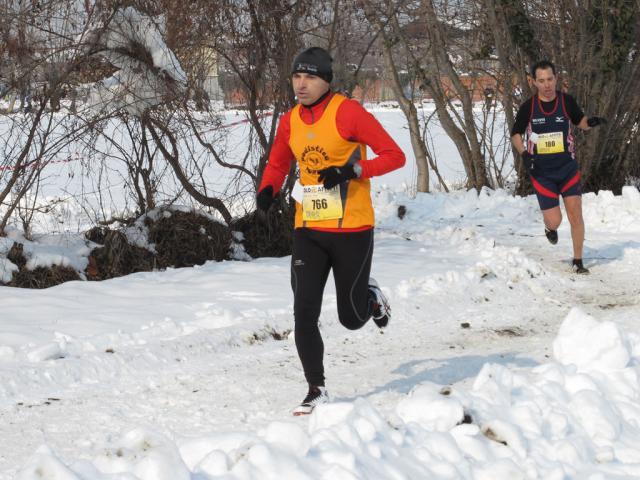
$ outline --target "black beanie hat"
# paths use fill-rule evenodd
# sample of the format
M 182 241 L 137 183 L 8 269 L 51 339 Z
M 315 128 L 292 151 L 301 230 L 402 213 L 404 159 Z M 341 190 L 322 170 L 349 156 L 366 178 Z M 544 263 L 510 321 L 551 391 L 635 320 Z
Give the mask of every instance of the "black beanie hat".
M 293 64 L 292 73 L 308 73 L 319 77 L 330 83 L 333 77 L 332 66 L 332 59 L 328 52 L 324 49 L 319 47 L 311 47 L 298 54 L 294 60 Z

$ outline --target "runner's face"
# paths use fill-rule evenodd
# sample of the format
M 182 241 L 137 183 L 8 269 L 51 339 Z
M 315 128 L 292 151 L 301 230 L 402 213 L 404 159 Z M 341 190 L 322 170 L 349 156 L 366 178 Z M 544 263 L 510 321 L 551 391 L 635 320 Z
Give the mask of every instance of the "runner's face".
M 292 75 L 292 79 L 293 89 L 299 103 L 306 105 L 311 105 L 329 90 L 329 83 L 317 76 L 306 73 L 297 72 Z
M 541 69 L 536 69 L 534 83 L 538 91 L 539 96 L 544 100 L 549 101 L 554 99 L 556 95 L 557 78 L 554 74 L 552 68 Z

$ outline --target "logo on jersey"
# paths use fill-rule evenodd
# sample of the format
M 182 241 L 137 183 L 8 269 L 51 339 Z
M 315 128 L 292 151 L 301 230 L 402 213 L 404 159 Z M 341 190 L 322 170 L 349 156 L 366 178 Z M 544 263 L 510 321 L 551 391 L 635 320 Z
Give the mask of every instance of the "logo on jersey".
M 532 121 L 533 124 L 542 124 L 546 123 L 546 118 L 533 118 Z
M 556 116 L 555 118 L 555 122 L 558 123 L 564 123 L 564 117 L 560 116 Z
M 329 157 L 325 150 L 321 146 L 315 145 L 308 145 L 302 153 L 300 160 L 301 167 L 304 167 L 306 172 L 310 174 L 315 174 L 323 164 L 329 162 Z

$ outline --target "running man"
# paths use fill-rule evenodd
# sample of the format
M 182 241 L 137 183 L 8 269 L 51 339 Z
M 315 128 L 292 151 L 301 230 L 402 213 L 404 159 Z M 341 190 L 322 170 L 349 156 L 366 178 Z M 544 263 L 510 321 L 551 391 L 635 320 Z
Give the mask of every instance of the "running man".
M 292 71 L 292 86 L 299 104 L 282 116 L 257 195 L 257 208 L 266 212 L 273 203 L 274 195 L 280 190 L 294 158 L 299 170 L 299 179 L 292 195 L 296 201 L 295 225 L 291 266 L 291 281 L 294 298 L 295 342 L 308 386 L 308 393 L 300 405 L 293 410 L 294 415 L 309 414 L 316 405 L 329 401 L 325 383 L 323 360 L 324 347 L 318 324 L 323 294 L 329 271 L 333 270 L 336 290 L 338 315 L 341 324 L 351 330 L 360 329 L 371 317 L 379 328 L 386 327 L 390 318 L 390 308 L 376 281 L 370 277 L 373 248 L 374 213 L 370 196 L 370 178 L 387 173 L 404 165 L 405 155 L 374 117 L 357 102 L 331 91 L 332 59 L 327 51 L 317 46 L 302 52 L 295 58 Z M 366 146 L 374 152 L 376 158 L 366 159 Z
M 589 270 L 583 266 L 584 224 L 582 213 L 580 174 L 579 166 L 575 158 L 571 123 L 584 130 L 606 123 L 606 119 L 599 117 L 586 117 L 572 96 L 556 90 L 557 80 L 555 66 L 549 61 L 543 60 L 532 66 L 531 74 L 538 93 L 521 105 L 511 132 L 511 139 L 515 149 L 521 154 L 525 170 L 529 173 L 543 216 L 545 227 L 545 234 L 550 243 L 555 245 L 558 240 L 557 230 L 562 220 L 559 199 L 561 194 L 571 227 L 571 233 L 573 245 L 573 258 L 572 267 L 575 272 L 581 274 L 588 274 Z M 522 141 L 526 131 L 527 147 Z

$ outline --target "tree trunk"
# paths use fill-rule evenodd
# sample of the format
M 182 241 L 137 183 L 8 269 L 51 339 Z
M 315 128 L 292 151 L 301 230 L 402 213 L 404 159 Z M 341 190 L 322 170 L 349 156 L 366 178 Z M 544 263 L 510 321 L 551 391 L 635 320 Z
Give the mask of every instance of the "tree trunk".
M 413 101 L 407 99 L 404 95 L 396 66 L 393 57 L 389 40 L 387 34 L 384 34 L 383 46 L 383 50 L 387 72 L 391 79 L 392 88 L 395 96 L 408 123 L 411 143 L 416 163 L 418 173 L 416 187 L 416 192 L 429 192 L 429 167 L 427 149 L 424 143 L 420 129 L 417 110 Z

